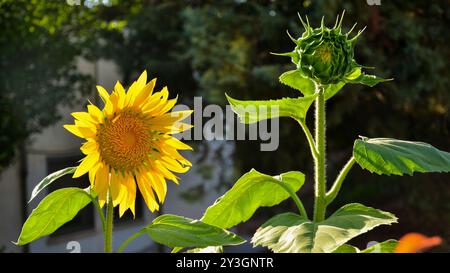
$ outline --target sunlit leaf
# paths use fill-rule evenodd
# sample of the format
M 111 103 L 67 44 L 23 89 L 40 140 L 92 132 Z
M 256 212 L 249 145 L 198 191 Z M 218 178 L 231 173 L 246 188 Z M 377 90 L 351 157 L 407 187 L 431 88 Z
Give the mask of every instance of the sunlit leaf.
M 252 238 L 252 243 L 256 246 L 265 246 L 275 252 L 300 253 L 320 252 L 325 253 L 330 253 L 334 251 L 351 239 L 372 229 L 377 226 L 395 223 L 398 219 L 390 213 L 364 206 L 360 204 L 353 203 L 345 205 L 325 220 L 321 222 L 313 222 L 297 214 L 291 213 L 286 213 L 280 214 L 272 218 L 260 227 Z
M 310 79 L 308 78 L 303 76 L 299 70 L 293 70 L 283 73 L 279 78 L 280 82 L 284 84 L 301 92 L 304 96 L 308 96 L 314 94 L 316 88 L 314 82 Z
M 427 173 L 428 172 L 450 172 L 450 153 L 438 149 L 427 143 L 407 141 L 385 138 L 379 138 L 369 139 L 365 138 L 354 142 L 353 154 L 357 162 L 362 168 L 378 174 L 395 175 L 401 175 L 406 174 L 411 175 L 415 172 Z
M 64 175 L 74 173 L 77 167 L 69 167 L 55 172 L 49 175 L 36 185 L 32 192 L 31 196 L 28 202 L 31 202 L 42 190 L 55 181 Z
M 32 212 L 24 224 L 20 235 L 17 244 L 22 245 L 27 244 L 44 236 L 51 234 L 64 224 L 73 219 L 81 209 L 91 202 L 91 198 L 87 192 L 79 188 L 64 188 L 55 191 L 46 196 Z
M 201 221 L 174 215 L 167 214 L 158 217 L 149 225 L 144 228 L 145 232 L 155 241 L 159 243 L 173 248 L 175 247 L 186 248 L 184 247 L 205 248 L 211 246 L 236 245 L 246 242 L 242 238 L 224 229 L 207 224 Z
M 277 182 L 285 183 L 291 187 L 294 192 L 298 191 L 304 183 L 305 176 L 300 172 L 287 172 L 275 177 L 263 174 L 253 169 L 251 171 L 243 175 L 235 184 L 232 188 L 221 197 L 217 199 L 215 203 L 207 209 L 202 219 L 203 222 L 224 228 L 229 228 L 249 219 L 259 207 L 268 207 L 276 205 L 287 199 L 289 195 Z
M 282 117 L 291 117 L 298 120 L 304 120 L 310 106 L 317 96 L 317 93 L 306 97 L 290 98 L 284 98 L 276 100 L 248 101 L 243 101 L 234 99 L 226 95 L 229 102 L 233 110 L 240 118 L 241 122 L 248 124 L 255 123 L 267 119 Z

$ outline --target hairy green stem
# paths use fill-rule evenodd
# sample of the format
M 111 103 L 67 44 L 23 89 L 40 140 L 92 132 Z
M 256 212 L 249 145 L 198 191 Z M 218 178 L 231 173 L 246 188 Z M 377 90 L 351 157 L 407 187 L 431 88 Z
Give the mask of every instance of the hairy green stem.
M 106 228 L 106 220 L 103 211 L 100 206 L 96 198 L 94 198 L 91 196 L 90 196 L 93 203 L 96 208 L 97 211 L 100 217 L 102 225 L 102 231 L 105 232 Z
M 312 156 L 313 156 L 313 159 L 315 159 L 318 157 L 318 153 L 316 147 L 313 137 L 308 127 L 306 126 L 305 121 L 297 120 L 300 125 L 302 128 L 308 141 Z
M 301 216 L 303 216 L 308 219 L 308 216 L 303 204 L 297 195 L 294 191 L 288 184 L 276 180 L 272 180 L 270 181 L 282 187 L 288 192 L 290 196 L 293 200 L 297 207 Z
M 104 233 L 104 249 L 105 253 L 112 253 L 112 240 L 113 220 L 113 207 L 114 209 L 112 198 L 110 191 L 109 190 L 107 198 L 106 219 L 106 225 Z
M 315 101 L 315 110 L 316 114 L 315 119 L 315 139 L 316 147 L 318 154 L 314 161 L 315 163 L 314 167 L 315 171 L 315 192 L 314 215 L 314 221 L 317 222 L 323 221 L 325 217 L 326 207 L 326 202 L 325 198 L 326 190 L 326 157 L 325 153 L 326 149 L 326 139 L 325 141 L 326 134 L 326 116 L 325 107 L 324 88 L 321 86 L 317 86 L 319 94 Z
M 121 253 L 126 246 L 135 239 L 140 236 L 144 233 L 145 233 L 145 230 L 143 229 L 141 230 L 130 237 L 121 245 L 117 251 L 119 253 Z
M 331 203 L 336 197 L 348 173 L 351 169 L 356 161 L 354 157 L 352 156 L 342 169 L 336 179 L 331 189 L 327 192 L 326 197 L 326 203 L 327 205 Z

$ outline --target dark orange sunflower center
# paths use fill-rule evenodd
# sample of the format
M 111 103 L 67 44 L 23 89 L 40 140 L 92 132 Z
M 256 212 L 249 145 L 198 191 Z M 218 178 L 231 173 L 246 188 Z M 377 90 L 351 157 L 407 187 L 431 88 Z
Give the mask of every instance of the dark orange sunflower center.
M 152 133 L 149 127 L 148 121 L 140 114 L 135 112 L 130 109 L 124 109 L 113 118 L 105 122 L 99 129 L 97 139 L 99 146 L 101 158 L 109 166 L 118 171 L 132 172 L 144 164 L 147 160 L 149 155 L 152 151 Z

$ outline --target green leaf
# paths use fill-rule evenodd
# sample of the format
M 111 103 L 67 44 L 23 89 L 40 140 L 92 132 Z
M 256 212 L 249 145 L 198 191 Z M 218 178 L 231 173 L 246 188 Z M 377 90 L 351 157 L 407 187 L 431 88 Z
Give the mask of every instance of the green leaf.
M 356 247 L 351 245 L 345 244 L 344 244 L 340 246 L 335 250 L 334 249 L 333 253 L 358 253 L 361 251 Z
M 345 85 L 345 83 L 344 82 L 340 82 L 336 84 L 330 84 L 325 87 L 325 91 L 324 95 L 326 101 L 327 100 L 331 98 L 341 90 Z
M 289 197 L 288 192 L 276 183 L 285 183 L 291 187 L 294 192 L 298 191 L 304 183 L 305 175 L 300 172 L 288 172 L 274 177 L 264 174 L 252 169 L 251 171 L 243 175 L 235 184 L 232 188 L 221 197 L 211 206 L 207 209 L 202 219 L 203 222 L 223 228 L 229 228 L 249 219 L 259 207 L 268 207 L 276 205 L 280 203 Z
M 312 222 L 297 214 L 291 213 L 286 213 L 280 214 L 272 218 L 259 228 L 252 239 L 253 246 L 265 246 L 275 252 L 304 253 L 318 252 L 331 253 L 351 239 L 380 225 L 395 223 L 398 219 L 390 213 L 364 206 L 360 204 L 353 203 L 345 205 L 324 221 L 320 222 Z
M 183 247 L 205 248 L 211 246 L 234 245 L 242 244 L 246 241 L 234 234 L 224 229 L 201 222 L 201 221 L 174 215 L 166 214 L 156 218 L 151 224 L 143 228 L 148 235 L 155 241 L 159 243 L 173 248 L 178 247 L 185 248 Z
M 362 168 L 378 174 L 395 175 L 401 175 L 406 174 L 411 175 L 415 172 L 427 173 L 428 172 L 450 172 L 450 153 L 439 150 L 428 143 L 407 141 L 385 138 L 377 138 L 369 139 L 365 138 L 354 142 L 353 154 L 357 162 Z
M 394 80 L 392 79 L 386 79 L 378 77 L 374 75 L 368 75 L 363 73 L 358 77 L 354 79 L 348 80 L 347 81 L 348 83 L 357 84 L 363 84 L 372 87 L 378 84 L 379 83 Z
M 394 253 L 394 251 L 398 243 L 398 241 L 396 240 L 390 239 L 392 240 L 387 240 L 383 242 L 379 243 L 376 244 L 361 251 L 361 253 Z
M 312 80 L 308 78 L 303 76 L 299 70 L 293 70 L 283 73 L 279 78 L 280 82 L 284 84 L 301 92 L 304 96 L 308 96 L 314 94 L 316 89 L 315 84 Z
M 65 175 L 68 174 L 74 173 L 77 167 L 69 167 L 55 172 L 49 175 L 36 185 L 32 192 L 31 196 L 28 202 L 29 203 L 46 187 L 52 183 L 56 180 Z
M 304 97 L 292 98 L 284 98 L 276 100 L 254 101 L 243 101 L 234 99 L 226 95 L 227 98 L 234 112 L 239 116 L 242 123 L 250 124 L 258 122 L 262 120 L 281 117 L 291 117 L 298 120 L 304 120 L 310 106 L 317 96 L 316 94 Z
M 24 224 L 17 243 L 19 245 L 24 245 L 29 243 L 44 236 L 51 234 L 64 224 L 73 219 L 81 209 L 91 202 L 91 198 L 87 192 L 79 188 L 64 188 L 55 191 L 46 196 L 32 212 Z

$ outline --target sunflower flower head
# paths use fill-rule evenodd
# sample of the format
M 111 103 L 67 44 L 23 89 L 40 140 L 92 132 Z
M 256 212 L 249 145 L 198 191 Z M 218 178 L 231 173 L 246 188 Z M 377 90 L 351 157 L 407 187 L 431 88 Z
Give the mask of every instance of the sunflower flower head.
M 356 23 L 348 33 L 342 33 L 342 24 L 344 12 L 341 17 L 336 19 L 336 22 L 333 28 L 326 27 L 324 23 L 324 18 L 322 18 L 321 26 L 316 28 L 312 28 L 307 17 L 305 22 L 299 14 L 299 17 L 305 30 L 300 38 L 295 38 L 288 34 L 291 39 L 296 45 L 293 51 L 276 55 L 289 56 L 292 62 L 297 66 L 297 70 L 305 77 L 309 78 L 320 84 L 335 84 L 348 78 L 356 72 L 360 71 L 361 66 L 357 64 L 354 58 L 354 47 L 358 38 L 365 29 L 360 30 L 355 36 L 350 37 L 350 34 L 356 26 Z
M 73 125 L 63 125 L 69 131 L 75 135 L 86 140 L 81 147 L 81 152 L 87 156 L 82 159 L 73 176 L 75 178 L 88 173 L 92 189 L 97 193 L 100 205 L 104 206 L 109 192 L 114 206 L 119 205 L 119 213 L 121 217 L 128 208 L 135 214 L 136 187 L 140 191 L 148 207 L 152 212 L 159 209 L 159 205 L 163 203 L 167 192 L 166 178 L 178 184 L 179 180 L 175 173 L 185 173 L 192 164 L 180 154 L 177 150 L 192 150 L 192 148 L 172 136 L 193 127 L 181 121 L 190 115 L 193 111 L 183 111 L 169 112 L 176 103 L 178 98 L 169 99 L 169 92 L 165 86 L 160 92 L 153 92 L 156 78 L 147 83 L 147 74 L 145 70 L 129 88 L 127 92 L 118 81 L 111 94 L 102 87 L 96 86 L 99 94 L 104 103 L 103 110 L 92 104 L 87 106 L 87 112 L 76 112 L 71 115 L 76 119 Z

